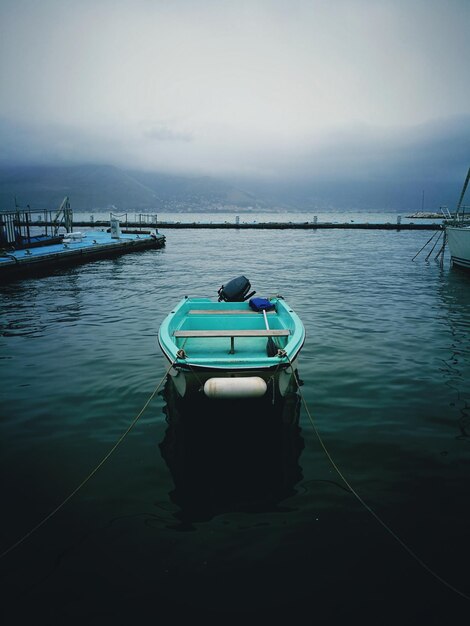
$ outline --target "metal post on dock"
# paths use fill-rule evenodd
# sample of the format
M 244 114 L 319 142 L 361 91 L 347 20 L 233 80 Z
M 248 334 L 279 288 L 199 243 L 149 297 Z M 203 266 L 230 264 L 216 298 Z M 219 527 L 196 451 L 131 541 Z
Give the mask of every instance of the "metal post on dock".
M 120 224 L 119 219 L 118 219 L 114 217 L 110 219 L 110 226 L 111 238 L 114 239 L 119 239 L 121 234 L 120 229 Z
M 31 242 L 30 227 L 31 214 L 27 212 L 25 212 L 25 220 L 26 230 L 28 242 L 29 243 Z

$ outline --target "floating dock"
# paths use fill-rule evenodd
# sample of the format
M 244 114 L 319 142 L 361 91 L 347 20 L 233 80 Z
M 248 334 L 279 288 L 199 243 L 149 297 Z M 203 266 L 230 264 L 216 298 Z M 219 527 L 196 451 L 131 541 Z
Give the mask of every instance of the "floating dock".
M 49 271 L 64 267 L 104 258 L 109 258 L 127 253 L 162 247 L 165 245 L 165 237 L 157 232 L 153 234 L 143 233 L 130 233 L 122 232 L 119 237 L 112 237 L 109 232 L 99 231 L 88 231 L 81 233 L 67 233 L 59 243 L 15 250 L 0 250 L 0 279 Z

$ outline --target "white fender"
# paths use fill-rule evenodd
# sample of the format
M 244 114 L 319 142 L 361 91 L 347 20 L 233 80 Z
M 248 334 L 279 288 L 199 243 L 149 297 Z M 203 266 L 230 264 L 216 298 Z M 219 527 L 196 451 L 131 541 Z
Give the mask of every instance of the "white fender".
M 266 393 L 267 385 L 265 381 L 259 377 L 236 377 L 232 378 L 209 378 L 204 385 L 204 392 L 207 397 L 217 399 L 229 399 L 244 398 L 261 397 Z

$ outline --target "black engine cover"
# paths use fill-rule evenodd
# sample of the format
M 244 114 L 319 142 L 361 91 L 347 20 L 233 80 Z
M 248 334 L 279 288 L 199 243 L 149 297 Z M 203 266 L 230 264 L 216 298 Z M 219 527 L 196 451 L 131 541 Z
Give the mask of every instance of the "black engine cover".
M 242 302 L 246 300 L 256 293 L 255 291 L 248 293 L 251 287 L 250 281 L 244 276 L 240 276 L 231 280 L 225 285 L 222 286 L 218 291 L 219 296 L 218 301 L 236 302 Z

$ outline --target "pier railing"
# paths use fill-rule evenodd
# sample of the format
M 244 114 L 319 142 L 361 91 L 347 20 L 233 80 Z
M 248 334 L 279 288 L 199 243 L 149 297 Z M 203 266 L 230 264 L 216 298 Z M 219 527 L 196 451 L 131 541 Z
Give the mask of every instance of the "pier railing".
M 61 226 L 67 233 L 71 232 L 73 228 L 73 216 L 67 196 L 58 209 L 54 210 L 40 209 L 31 209 L 28 205 L 25 209 L 16 205 L 16 210 L 9 212 L 0 212 L 0 248 L 7 248 L 11 247 L 20 248 L 26 245 L 30 245 L 38 235 L 44 237 L 57 237 Z M 38 227 L 44 228 L 44 232 L 38 234 Z

